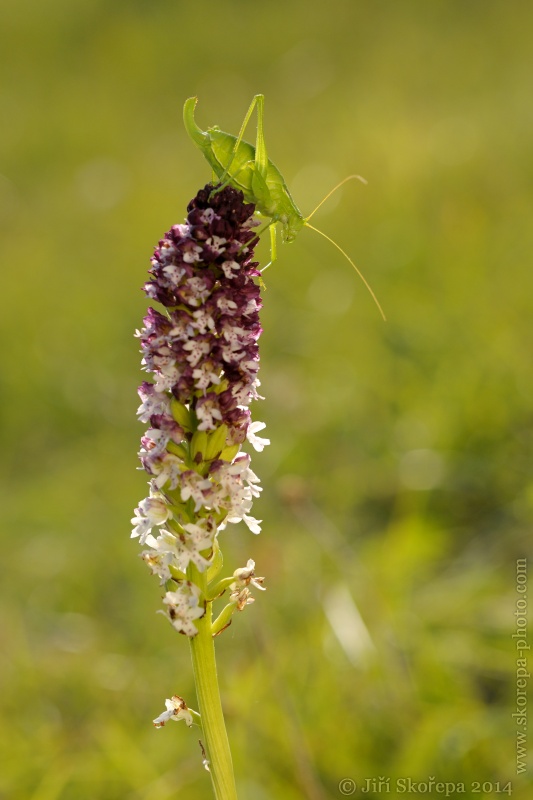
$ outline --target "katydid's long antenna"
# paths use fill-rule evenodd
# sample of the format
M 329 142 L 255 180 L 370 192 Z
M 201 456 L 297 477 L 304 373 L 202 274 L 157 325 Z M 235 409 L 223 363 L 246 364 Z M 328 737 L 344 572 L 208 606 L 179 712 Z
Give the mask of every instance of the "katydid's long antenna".
M 380 304 L 374 292 L 362 273 L 345 251 L 332 239 L 322 231 L 311 225 L 306 221 L 305 223 L 306 227 L 310 228 L 322 236 L 332 244 L 345 257 L 352 266 L 366 287 L 373 299 L 384 321 L 386 321 L 386 317 Z
M 360 181 L 366 185 L 367 181 L 359 175 L 354 174 L 349 176 L 344 179 L 333 188 L 321 201 L 318 205 L 306 219 L 306 222 L 312 218 L 316 212 L 329 197 L 343 185 L 350 180 L 355 179 Z

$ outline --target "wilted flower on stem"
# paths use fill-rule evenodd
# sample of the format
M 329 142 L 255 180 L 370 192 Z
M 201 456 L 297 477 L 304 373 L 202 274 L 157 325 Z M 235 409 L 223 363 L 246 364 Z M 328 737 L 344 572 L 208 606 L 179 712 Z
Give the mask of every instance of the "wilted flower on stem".
M 193 717 L 185 702 L 181 697 L 175 695 L 171 698 L 165 700 L 166 711 L 161 713 L 153 722 L 154 726 L 158 728 L 162 727 L 170 720 L 178 721 L 182 718 L 190 728 L 193 724 Z

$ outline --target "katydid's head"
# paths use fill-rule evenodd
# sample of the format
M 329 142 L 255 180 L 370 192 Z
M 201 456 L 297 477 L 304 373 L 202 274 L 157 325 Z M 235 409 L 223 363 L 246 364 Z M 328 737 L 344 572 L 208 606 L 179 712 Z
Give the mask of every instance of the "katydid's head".
M 293 213 L 289 215 L 284 215 L 280 217 L 280 221 L 282 228 L 282 238 L 284 242 L 289 243 L 293 241 L 299 233 L 305 224 L 305 220 L 301 214 L 297 213 Z

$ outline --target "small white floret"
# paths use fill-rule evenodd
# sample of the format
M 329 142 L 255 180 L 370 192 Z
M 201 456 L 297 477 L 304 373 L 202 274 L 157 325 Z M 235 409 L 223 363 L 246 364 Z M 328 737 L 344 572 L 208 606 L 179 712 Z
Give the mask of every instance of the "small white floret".
M 256 436 L 255 433 L 265 428 L 266 424 L 262 422 L 257 421 L 251 423 L 248 428 L 247 433 L 247 439 L 252 445 L 256 451 L 261 452 L 264 448 L 266 446 L 270 444 L 270 440 Z

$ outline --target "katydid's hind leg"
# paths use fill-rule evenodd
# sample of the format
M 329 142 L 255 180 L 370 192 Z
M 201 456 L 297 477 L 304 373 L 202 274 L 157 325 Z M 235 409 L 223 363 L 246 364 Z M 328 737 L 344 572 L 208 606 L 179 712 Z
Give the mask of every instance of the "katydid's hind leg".
M 253 196 L 264 206 L 268 208 L 270 204 L 270 192 L 265 178 L 268 172 L 268 159 L 265 146 L 263 121 L 264 117 L 264 95 L 259 94 L 254 97 L 246 114 L 233 148 L 227 165 L 220 179 L 220 183 L 216 191 L 220 190 L 236 179 L 237 175 L 246 168 L 252 168 L 252 174 L 251 179 Z M 256 106 L 257 106 L 257 131 L 255 157 L 253 161 L 248 161 L 234 174 L 230 173 L 231 166 L 235 158 L 243 138 L 246 127 Z
M 236 152 L 243 138 L 245 130 L 255 107 L 257 105 L 262 108 L 264 103 L 264 96 L 259 94 L 260 95 L 255 95 L 252 101 L 245 117 L 238 135 L 234 149 Z
M 266 216 L 272 216 L 270 206 L 272 205 L 270 191 L 264 176 L 258 168 L 257 160 L 253 162 L 253 168 L 251 176 L 251 187 L 253 195 L 256 199 L 256 204 L 259 203 L 263 206 L 262 211 Z
M 257 129 L 256 142 L 255 159 L 256 171 L 265 180 L 268 170 L 268 160 L 264 136 L 264 126 L 263 122 L 264 118 L 264 95 L 256 95 L 254 99 L 257 101 Z
M 268 171 L 268 160 L 264 137 L 264 95 L 259 94 L 254 97 L 243 122 L 234 146 L 228 166 L 225 171 L 223 178 L 228 171 L 234 159 L 244 135 L 245 130 L 255 107 L 257 106 L 257 128 L 255 154 L 255 168 L 256 172 L 264 181 Z
M 258 102 L 260 102 L 262 106 L 264 99 L 264 95 L 256 95 L 253 99 L 243 121 L 227 166 L 221 178 L 223 182 L 228 174 L 236 154 L 243 138 L 245 130 L 255 107 Z

